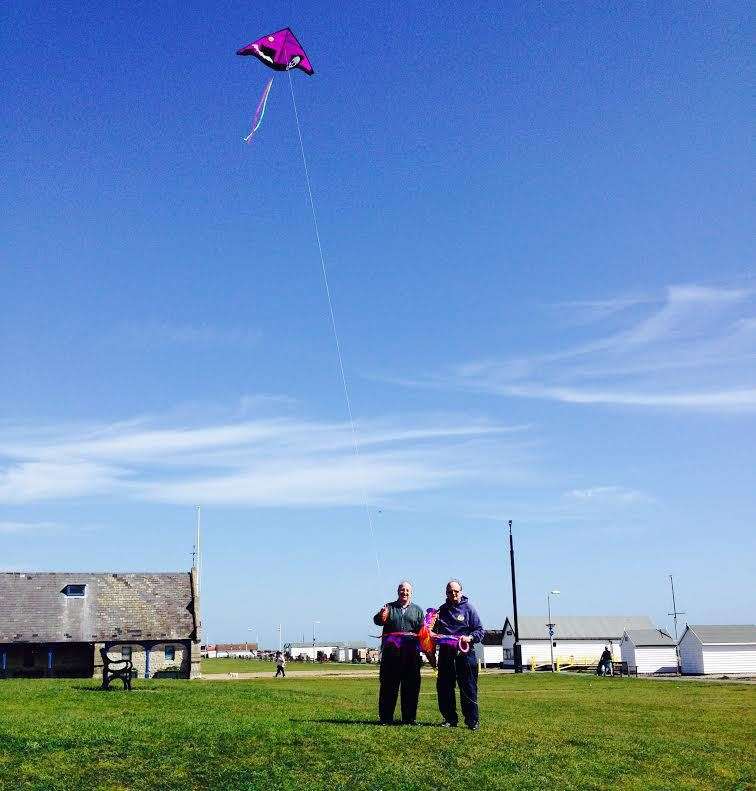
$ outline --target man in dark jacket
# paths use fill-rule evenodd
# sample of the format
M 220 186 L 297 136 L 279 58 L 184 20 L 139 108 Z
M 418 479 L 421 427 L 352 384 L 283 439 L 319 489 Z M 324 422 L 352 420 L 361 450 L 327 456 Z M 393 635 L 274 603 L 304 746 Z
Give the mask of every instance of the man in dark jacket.
M 433 632 L 443 635 L 459 636 L 461 645 L 469 647 L 469 651 L 465 653 L 456 647 L 443 644 L 439 644 L 437 691 L 439 709 L 443 717 L 445 727 L 457 727 L 458 717 L 456 706 L 455 685 L 459 684 L 460 704 L 465 723 L 472 731 L 479 728 L 479 713 L 477 699 L 478 663 L 472 644 L 483 641 L 484 630 L 476 610 L 462 593 L 462 585 L 458 579 L 452 579 L 446 585 L 446 602 L 439 608 L 438 617 Z
M 601 655 L 597 669 L 597 675 L 612 675 L 612 654 L 609 646 L 605 646 L 605 648 Z
M 383 627 L 381 662 L 380 666 L 379 717 L 382 725 L 392 724 L 398 695 L 401 687 L 401 715 L 403 724 L 415 724 L 420 686 L 420 658 L 417 634 L 423 623 L 424 614 L 422 609 L 412 602 L 412 584 L 404 579 L 398 586 L 396 601 L 386 604 L 373 618 L 374 623 Z

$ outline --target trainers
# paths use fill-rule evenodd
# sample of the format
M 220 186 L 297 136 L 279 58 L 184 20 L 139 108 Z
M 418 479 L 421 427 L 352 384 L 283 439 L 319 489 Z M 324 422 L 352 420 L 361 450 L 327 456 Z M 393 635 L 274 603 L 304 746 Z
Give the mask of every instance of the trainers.
M 480 725 L 479 723 L 475 723 L 473 724 L 469 724 L 467 725 L 468 729 L 472 731 L 476 731 L 480 729 Z
M 450 722 L 446 720 L 442 722 L 441 727 L 448 728 L 452 728 L 457 727 L 457 723 L 455 722 Z

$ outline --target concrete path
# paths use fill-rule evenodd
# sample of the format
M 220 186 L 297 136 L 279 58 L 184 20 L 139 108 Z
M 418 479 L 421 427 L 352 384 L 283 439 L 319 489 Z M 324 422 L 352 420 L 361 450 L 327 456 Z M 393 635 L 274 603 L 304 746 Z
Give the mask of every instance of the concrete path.
M 378 671 L 377 666 L 375 670 L 355 671 L 340 671 L 318 670 L 308 671 L 286 670 L 286 678 L 320 678 L 324 677 L 365 678 L 378 677 Z M 265 672 L 202 674 L 201 681 L 224 681 L 266 679 L 274 679 L 276 674 L 272 671 Z

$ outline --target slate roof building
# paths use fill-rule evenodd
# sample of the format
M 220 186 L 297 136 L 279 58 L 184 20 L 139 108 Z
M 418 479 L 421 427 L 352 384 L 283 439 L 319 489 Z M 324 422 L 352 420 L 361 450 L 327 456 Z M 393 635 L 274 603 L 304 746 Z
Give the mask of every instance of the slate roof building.
M 654 629 L 654 624 L 648 616 L 631 615 L 609 616 L 562 616 L 552 615 L 554 625 L 553 650 L 555 661 L 571 664 L 597 663 L 605 646 L 609 645 L 614 659 L 620 661 L 619 641 L 627 629 Z M 526 667 L 550 665 L 550 652 L 547 615 L 537 616 L 522 616 L 518 618 L 519 637 L 522 648 L 522 661 Z M 513 666 L 513 655 L 514 633 L 512 622 L 507 618 L 504 625 L 502 642 L 504 666 Z
M 101 647 L 113 658 L 129 657 L 140 676 L 172 675 L 188 678 L 200 675 L 200 620 L 196 573 L 195 569 L 182 573 L 128 573 L 10 572 L 0 573 L 0 676 L 57 676 L 90 677 L 102 674 Z
M 678 644 L 682 674 L 731 674 L 756 675 L 756 625 L 688 625 Z

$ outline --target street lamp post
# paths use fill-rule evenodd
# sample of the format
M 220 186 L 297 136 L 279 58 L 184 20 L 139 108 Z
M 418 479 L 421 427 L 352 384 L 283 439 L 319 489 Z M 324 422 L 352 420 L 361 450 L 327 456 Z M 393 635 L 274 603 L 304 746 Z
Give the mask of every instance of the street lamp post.
M 555 624 L 551 621 L 550 600 L 551 595 L 560 596 L 560 590 L 551 590 L 547 595 L 547 599 L 548 621 L 547 625 L 549 634 L 550 651 L 551 663 L 551 672 L 555 671 L 553 644 L 554 628 Z
M 312 639 L 313 647 L 314 648 L 316 644 L 316 625 L 320 623 L 319 619 L 315 621 L 313 621 L 313 635 Z
M 259 633 L 256 632 L 255 643 L 257 651 L 258 649 L 259 651 Z M 255 627 L 250 626 L 252 627 L 248 627 L 248 631 L 253 632 L 251 631 L 256 631 Z

